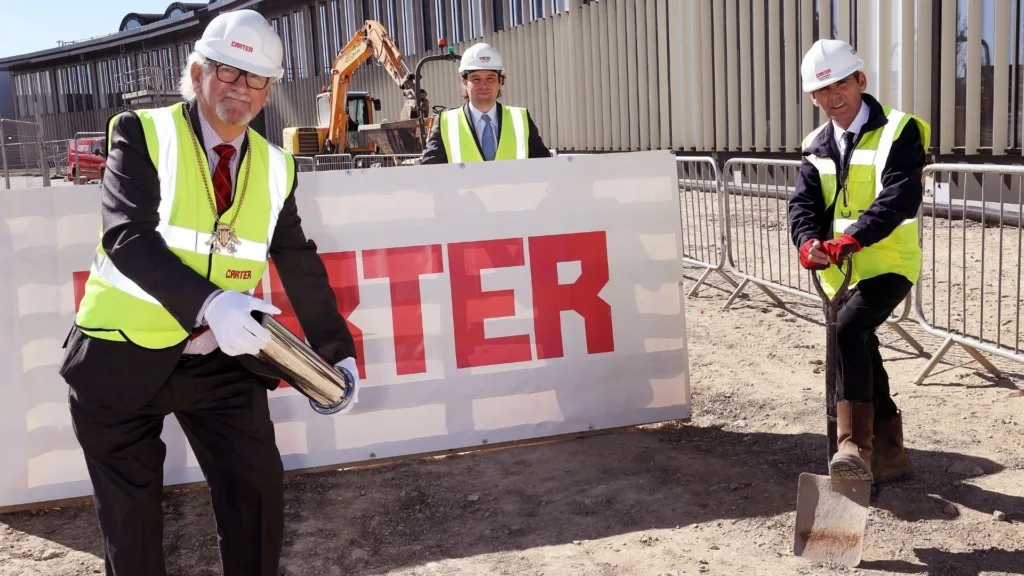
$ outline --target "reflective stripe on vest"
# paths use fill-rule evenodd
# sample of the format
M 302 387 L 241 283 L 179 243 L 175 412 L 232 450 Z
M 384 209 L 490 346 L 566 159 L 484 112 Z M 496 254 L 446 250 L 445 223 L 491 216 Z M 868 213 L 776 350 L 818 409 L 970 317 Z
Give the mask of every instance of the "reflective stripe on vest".
M 848 175 L 843 189 L 837 189 L 839 184 L 836 163 L 827 156 L 806 155 L 818 171 L 826 206 L 832 203 L 837 193 L 842 196 L 834 202 L 832 236 L 839 238 L 874 201 L 883 188 L 882 179 L 892 145 L 908 121 L 918 122 L 925 150 L 930 139 L 930 128 L 927 123 L 909 114 L 883 106 L 888 121 L 882 128 L 863 133 L 851 155 Z M 915 283 L 919 277 L 921 252 L 918 237 L 918 221 L 916 216 L 905 220 L 887 237 L 855 254 L 853 260 L 854 268 L 850 284 L 851 289 L 861 280 L 889 272 L 900 273 Z M 828 296 L 834 295 L 843 278 L 835 266 L 819 273 Z M 804 148 L 810 145 L 828 124 L 826 123 L 811 132 L 803 141 Z
M 449 162 L 453 163 L 485 161 L 474 139 L 475 131 L 466 116 L 465 108 L 443 111 L 440 120 L 440 130 Z M 502 115 L 501 130 L 495 155 L 495 160 L 527 159 L 527 109 L 518 107 L 502 106 Z
M 215 217 L 213 210 L 213 187 L 207 157 L 200 144 L 198 158 L 182 103 L 165 108 L 135 111 L 142 124 L 150 159 L 157 170 L 160 194 L 156 230 L 169 248 L 183 263 L 221 288 L 251 293 L 262 277 L 267 264 L 268 250 L 279 216 L 295 178 L 294 167 L 287 154 L 249 129 L 246 154 L 240 158 L 233 203 L 221 217 L 222 222 L 233 222 L 237 240 L 236 253 L 210 253 Z M 114 340 L 128 340 L 148 348 L 162 348 L 180 343 L 190 332 L 181 326 L 190 319 L 178 320 L 151 295 L 121 272 L 105 253 L 101 241 L 97 248 L 76 321 L 82 331 L 92 336 Z
M 205 246 L 212 236 L 212 231 L 198 231 L 174 226 L 169 223 L 176 196 L 178 171 L 178 134 L 171 108 L 150 110 L 156 132 L 160 150 L 158 157 L 161 199 L 159 206 L 159 223 L 157 229 L 170 247 L 206 254 L 210 250 Z M 287 170 L 284 154 L 277 146 L 268 146 L 270 158 L 268 180 L 272 210 L 266 239 L 272 239 L 277 217 L 290 190 L 286 188 Z M 258 261 L 266 261 L 267 244 L 239 239 L 234 257 Z M 240 158 L 237 179 L 243 179 L 244 163 Z M 255 145 L 254 139 L 250 137 L 250 146 Z M 250 136 L 255 132 L 249 131 Z

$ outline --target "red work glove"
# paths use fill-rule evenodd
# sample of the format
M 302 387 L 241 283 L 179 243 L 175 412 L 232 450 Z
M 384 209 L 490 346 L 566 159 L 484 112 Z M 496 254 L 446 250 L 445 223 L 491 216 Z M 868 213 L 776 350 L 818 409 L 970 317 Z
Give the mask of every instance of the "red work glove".
M 816 239 L 808 239 L 801 247 L 799 253 L 801 266 L 810 270 L 821 270 L 827 268 L 828 264 L 820 264 L 813 261 L 810 256 L 810 251 L 813 244 L 819 241 Z M 819 246 L 818 250 L 823 250 L 822 246 Z
M 830 240 L 823 243 L 822 248 L 827 255 L 830 261 L 834 264 L 838 264 L 840 261 L 848 259 L 854 253 L 862 249 L 860 245 L 850 234 L 845 234 L 839 238 Z

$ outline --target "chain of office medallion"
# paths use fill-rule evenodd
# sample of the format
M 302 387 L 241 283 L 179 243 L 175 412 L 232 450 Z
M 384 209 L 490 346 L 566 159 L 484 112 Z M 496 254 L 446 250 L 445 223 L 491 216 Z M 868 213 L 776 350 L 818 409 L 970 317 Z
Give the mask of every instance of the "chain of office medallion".
M 240 213 L 245 198 L 251 166 L 252 153 L 246 154 L 245 175 L 239 201 L 234 214 L 228 225 L 233 230 L 235 221 Z M 190 119 L 186 117 L 186 124 L 188 125 L 197 161 L 201 167 L 207 166 L 202 161 L 202 157 L 195 132 Z M 203 181 L 207 198 L 216 220 L 219 222 L 220 218 L 213 195 L 210 191 L 207 177 Z M 183 106 L 182 111 L 183 115 L 186 114 Z

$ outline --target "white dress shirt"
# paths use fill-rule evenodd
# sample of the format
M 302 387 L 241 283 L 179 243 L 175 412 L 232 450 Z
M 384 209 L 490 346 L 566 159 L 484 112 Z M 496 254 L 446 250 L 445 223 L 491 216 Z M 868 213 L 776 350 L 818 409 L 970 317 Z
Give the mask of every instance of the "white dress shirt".
M 213 173 L 219 160 L 219 156 L 213 147 L 226 143 L 231 144 L 236 149 L 229 162 L 233 195 L 239 167 L 241 145 L 246 135 L 245 131 L 231 142 L 225 142 L 208 122 L 197 104 L 197 108 L 203 143 L 208 161 L 208 167 L 212 185 L 212 179 Z M 208 354 L 217 348 L 218 344 L 212 330 L 207 329 L 204 333 L 186 344 L 183 354 Z M 201 322 L 204 317 L 206 308 L 213 298 L 208 298 L 201 309 L 198 318 Z M 213 193 L 212 187 L 209 192 Z
M 863 101 L 857 115 L 852 122 L 847 130 L 843 130 L 833 119 L 834 136 L 841 158 L 845 157 L 845 144 L 843 141 L 843 135 L 847 132 L 852 132 L 855 138 L 869 118 L 869 108 L 866 102 Z
M 214 147 L 225 143 L 230 144 L 235 148 L 235 152 L 230 160 L 230 170 L 232 186 L 232 195 L 233 195 L 240 159 L 241 144 L 245 138 L 246 131 L 230 142 L 225 142 L 213 128 L 204 116 L 201 110 L 197 105 L 197 110 L 200 122 L 203 142 L 209 164 L 209 171 L 212 180 L 213 172 L 219 160 L 219 155 L 214 151 Z
M 491 125 L 494 136 L 494 147 L 497 152 L 499 138 L 498 129 L 498 105 L 496 104 L 486 113 L 475 108 L 471 102 L 468 106 L 472 123 L 478 140 L 481 144 L 482 150 L 484 129 L 486 125 L 482 116 L 487 115 L 491 120 Z

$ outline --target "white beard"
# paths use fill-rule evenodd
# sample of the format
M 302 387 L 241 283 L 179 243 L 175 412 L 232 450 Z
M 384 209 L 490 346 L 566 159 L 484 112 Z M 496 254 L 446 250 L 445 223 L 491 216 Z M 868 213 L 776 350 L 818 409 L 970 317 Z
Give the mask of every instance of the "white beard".
M 247 125 L 252 120 L 253 116 L 251 109 L 237 119 L 233 119 L 229 116 L 233 114 L 233 112 L 223 100 L 217 104 L 215 109 L 218 117 L 221 121 L 231 125 Z M 235 101 L 240 102 L 251 105 L 251 101 L 239 100 Z

